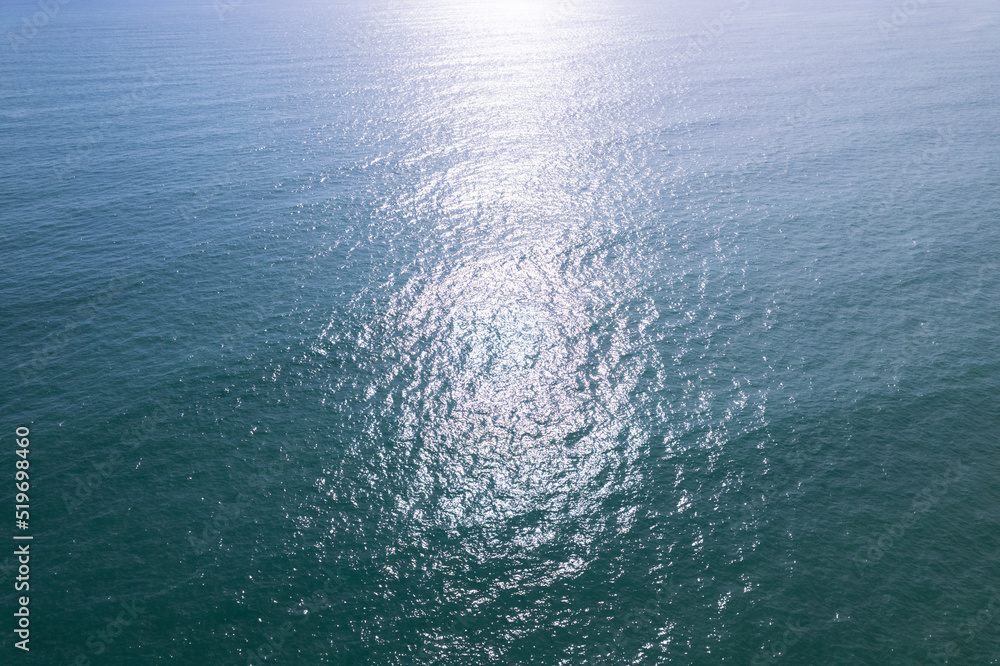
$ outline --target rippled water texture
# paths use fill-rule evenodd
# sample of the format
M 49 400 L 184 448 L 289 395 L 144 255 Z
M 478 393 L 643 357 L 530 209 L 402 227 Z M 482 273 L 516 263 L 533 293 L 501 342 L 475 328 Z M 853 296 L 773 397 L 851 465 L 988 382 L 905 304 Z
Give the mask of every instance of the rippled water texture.
M 5 38 L 0 96 L 2 302 L 2 428 L 31 427 L 33 481 L 32 655 L 37 664 L 666 664 L 828 664 L 991 663 L 1000 660 L 997 359 L 1000 9 L 992 2 L 618 2 L 585 1 L 278 3 L 227 0 L 212 4 L 105 2 L 60 4 L 33 33 L 25 27 L 42 5 L 16 1 L 0 8 Z M 15 608 L 11 578 L 0 582 L 2 608 Z M 21 659 L 7 630 L 3 650 Z M 115 625 L 124 605 L 137 613 Z

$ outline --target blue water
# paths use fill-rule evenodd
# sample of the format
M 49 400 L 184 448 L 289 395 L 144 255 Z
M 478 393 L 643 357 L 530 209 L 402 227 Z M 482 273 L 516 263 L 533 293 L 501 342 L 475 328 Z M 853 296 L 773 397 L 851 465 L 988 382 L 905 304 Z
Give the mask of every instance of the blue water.
M 31 653 L 15 649 L 12 555 L 0 555 L 2 664 L 982 664 L 1000 662 L 1000 106 L 1000 6 L 988 1 L 704 2 L 579 0 L 157 3 L 41 0 L 0 6 L 0 262 L 0 426 L 7 441 L 0 476 L 13 477 L 16 427 L 31 429 Z M 4 514 L 16 503 L 10 479 L 0 489 Z M 19 533 L 10 514 L 0 539 Z

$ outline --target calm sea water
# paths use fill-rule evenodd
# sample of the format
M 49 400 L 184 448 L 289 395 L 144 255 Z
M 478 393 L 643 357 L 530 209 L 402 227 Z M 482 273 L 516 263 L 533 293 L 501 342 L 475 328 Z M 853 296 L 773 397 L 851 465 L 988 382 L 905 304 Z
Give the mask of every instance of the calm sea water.
M 2 663 L 51 664 L 971 664 L 1000 663 L 1000 108 L 1000 7 L 990 1 L 524 1 L 139 3 L 54 1 L 0 6 L 0 211 L 0 343 L 4 540 L 14 535 L 14 428 L 31 428 L 31 654 L 14 649 L 13 545 L 0 558 Z

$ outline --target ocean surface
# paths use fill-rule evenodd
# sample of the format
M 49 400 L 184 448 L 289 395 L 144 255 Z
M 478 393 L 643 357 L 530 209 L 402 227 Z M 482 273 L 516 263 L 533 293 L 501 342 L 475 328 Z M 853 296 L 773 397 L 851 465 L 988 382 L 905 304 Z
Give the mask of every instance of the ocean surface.
M 586 665 L 611 664 L 1000 664 L 1000 6 L 995 1 L 529 0 L 116 2 L 105 0 L 13 0 L 0 5 L 0 479 L 0 664 Z M 15 649 L 14 477 L 17 427 L 30 429 L 31 652 Z

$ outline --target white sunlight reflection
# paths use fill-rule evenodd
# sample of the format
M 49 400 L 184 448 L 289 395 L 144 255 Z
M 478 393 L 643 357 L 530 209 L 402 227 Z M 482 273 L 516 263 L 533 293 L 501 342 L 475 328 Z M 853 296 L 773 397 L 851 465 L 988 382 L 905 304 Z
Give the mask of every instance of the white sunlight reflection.
M 474 16 L 473 22 L 487 27 L 508 26 L 522 26 L 539 27 L 547 17 L 551 16 L 552 6 L 556 3 L 526 0 L 494 1 L 487 1 L 481 0 L 477 2 L 472 2 L 467 5 Z
M 421 442 L 411 452 L 412 496 L 400 499 L 400 512 L 454 533 L 473 526 L 485 538 L 465 544 L 487 559 L 511 549 L 536 548 L 554 537 L 561 522 L 572 521 L 587 541 L 609 526 L 598 507 L 608 495 L 638 481 L 626 459 L 634 457 L 643 434 L 633 418 L 629 393 L 648 361 L 636 351 L 643 336 L 643 324 L 630 323 L 621 296 L 637 289 L 629 258 L 608 258 L 597 245 L 614 232 L 614 210 L 602 196 L 568 197 L 566 182 L 621 187 L 614 179 L 633 168 L 628 151 L 594 153 L 611 122 L 580 126 L 581 101 L 594 98 L 593 81 L 573 67 L 574 55 L 587 44 L 571 40 L 554 40 L 540 27 L 550 6 L 544 2 L 475 3 L 425 19 L 435 32 L 421 36 L 427 48 L 414 55 L 403 75 L 429 81 L 427 94 L 408 100 L 408 141 L 401 164 L 420 175 L 417 183 L 386 204 L 388 217 L 415 215 L 424 235 L 414 264 L 421 267 L 391 298 L 380 333 L 368 332 L 358 344 L 401 361 L 381 386 L 404 382 L 391 402 L 402 442 Z M 626 530 L 633 519 L 626 511 L 616 529 Z M 401 456 L 406 444 L 384 455 Z

